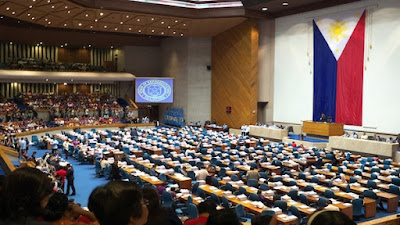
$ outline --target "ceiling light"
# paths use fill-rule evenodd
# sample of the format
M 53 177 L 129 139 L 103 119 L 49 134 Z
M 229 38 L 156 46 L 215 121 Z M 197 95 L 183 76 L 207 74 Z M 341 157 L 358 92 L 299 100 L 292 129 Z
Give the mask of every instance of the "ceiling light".
M 184 35 L 182 32 L 180 36 L 183 37 Z
M 12 42 L 8 43 L 11 45 L 14 43 Z
M 131 26 L 130 28 L 129 26 L 129 30 L 132 30 Z
M 36 44 L 37 47 L 39 47 L 39 44 Z
M 48 20 L 46 17 L 45 19 L 46 23 Z
M 83 49 L 87 48 L 85 47 L 87 46 L 83 46 Z
M 126 18 L 129 18 L 129 15 L 126 15 Z
M 186 24 L 183 24 L 183 26 L 186 26 Z
M 137 19 L 138 23 L 140 20 L 141 19 Z
M 65 9 L 69 8 L 67 7 L 69 6 L 65 6 Z
M 288 6 L 290 4 L 287 2 L 283 2 L 282 5 L 284 6 Z
M 141 33 L 141 30 L 138 30 L 139 33 Z
M 51 24 L 51 21 L 49 21 L 48 24 Z
M 66 12 L 69 14 L 72 12 L 69 10 Z
M 107 25 L 105 25 L 104 28 L 107 28 Z
M 15 11 L 13 11 L 12 13 L 14 16 L 15 12 Z
M 93 25 L 91 25 L 90 28 L 93 28 Z
M 51 1 L 52 0 L 48 0 L 47 3 L 50 3 Z
M 33 8 L 32 4 L 31 6 L 30 4 L 29 8 Z
M 168 29 L 172 28 L 170 27 L 172 26 L 168 26 Z
M 176 31 L 173 31 L 173 34 L 176 34 Z
M 33 17 L 30 19 L 34 20 L 36 18 Z
M 161 32 L 162 35 L 164 35 L 164 32 Z
M 40 44 L 41 45 L 44 43 L 41 41 Z
M 61 49 L 62 48 L 65 46 L 61 45 Z
M 82 23 L 79 23 L 78 26 L 82 26 Z
M 73 81 L 73 79 L 70 80 Z
M 46 79 L 47 82 L 49 79 Z
M 119 28 L 115 28 L 115 31 L 119 30 L 117 29 Z
M 54 9 L 56 7 L 54 5 L 50 7 Z
M 152 21 L 154 21 L 154 18 L 151 18 Z
M 161 24 L 164 24 L 164 21 L 161 21 Z
M 19 19 L 17 22 L 20 23 Z
M 115 48 L 113 47 L 115 46 L 111 46 L 111 49 Z
M 88 46 L 90 49 L 91 45 L 91 44 L 89 44 Z
M 120 23 L 121 24 L 123 24 L 122 20 Z
M 96 22 L 99 20 L 97 19 L 93 20 Z
M 7 11 L 10 10 L 10 7 L 7 7 L 6 9 Z
M 36 2 L 36 0 L 31 0 L 34 2 Z
M 27 14 L 28 18 L 31 14 L 29 13 Z
M 67 24 L 64 24 L 64 26 L 67 26 Z
M 0 15 L 0 19 L 3 19 L 5 17 L 1 16 Z
M 267 11 L 269 9 L 267 7 L 263 7 L 262 10 L 263 11 Z
M 87 14 L 84 16 L 88 17 L 90 15 Z
M 153 29 L 152 32 L 153 33 L 156 31 Z
M 66 81 L 65 83 L 64 81 L 64 85 L 67 85 Z
M 179 22 L 177 21 L 179 20 L 175 20 L 175 23 Z
M 102 16 L 105 14 L 101 12 L 99 15 Z
M 66 43 L 63 45 L 67 46 L 69 44 Z

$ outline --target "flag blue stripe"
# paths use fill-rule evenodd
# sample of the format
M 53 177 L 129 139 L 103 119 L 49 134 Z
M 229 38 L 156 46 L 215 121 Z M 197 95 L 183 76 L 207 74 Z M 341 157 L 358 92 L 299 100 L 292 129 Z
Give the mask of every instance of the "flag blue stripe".
M 331 117 L 335 122 L 336 104 L 336 95 L 337 73 L 337 63 L 336 59 L 333 54 L 319 29 L 314 21 L 313 23 L 314 27 L 314 89 L 313 112 L 313 121 L 319 121 L 322 113 L 326 114 L 326 118 Z

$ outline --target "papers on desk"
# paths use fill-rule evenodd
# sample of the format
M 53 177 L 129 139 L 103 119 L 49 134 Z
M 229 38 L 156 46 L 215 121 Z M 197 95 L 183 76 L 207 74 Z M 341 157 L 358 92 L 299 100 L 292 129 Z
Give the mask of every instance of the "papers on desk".
M 154 176 L 150 176 L 150 179 L 153 181 L 158 181 L 159 179 L 158 178 Z
M 239 195 L 238 194 L 237 198 L 242 201 L 245 201 L 247 198 L 247 196 L 243 194 Z
M 254 201 L 250 203 L 254 206 L 254 207 L 259 208 L 261 209 L 265 207 L 265 206 L 262 202 L 258 201 Z
M 350 203 L 343 203 L 344 206 L 349 207 L 353 205 Z
M 306 205 L 302 205 L 298 206 L 298 208 L 305 209 L 310 208 Z

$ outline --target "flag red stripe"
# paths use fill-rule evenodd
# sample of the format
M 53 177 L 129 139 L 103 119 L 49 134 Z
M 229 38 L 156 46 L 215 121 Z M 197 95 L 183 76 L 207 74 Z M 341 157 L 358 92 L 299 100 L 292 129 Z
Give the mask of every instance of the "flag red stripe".
M 364 59 L 365 25 L 365 11 L 359 21 L 343 52 L 338 61 L 337 68 L 337 81 L 336 104 L 336 123 L 343 123 L 349 125 L 355 125 L 362 126 L 363 79 Z

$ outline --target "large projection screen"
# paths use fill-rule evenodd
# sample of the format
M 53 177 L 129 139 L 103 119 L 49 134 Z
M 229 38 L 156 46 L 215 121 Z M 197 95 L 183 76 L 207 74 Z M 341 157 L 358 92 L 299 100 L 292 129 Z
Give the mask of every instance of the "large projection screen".
M 136 78 L 135 87 L 135 99 L 137 103 L 173 103 L 173 78 L 147 77 L 140 78 Z

